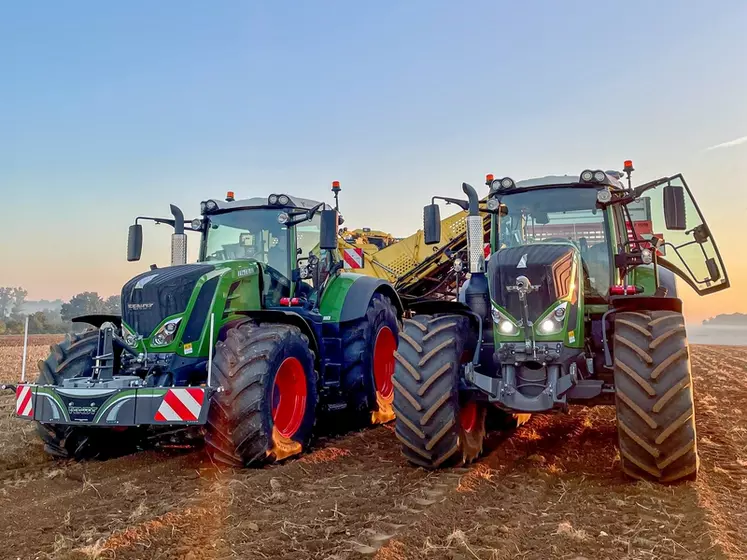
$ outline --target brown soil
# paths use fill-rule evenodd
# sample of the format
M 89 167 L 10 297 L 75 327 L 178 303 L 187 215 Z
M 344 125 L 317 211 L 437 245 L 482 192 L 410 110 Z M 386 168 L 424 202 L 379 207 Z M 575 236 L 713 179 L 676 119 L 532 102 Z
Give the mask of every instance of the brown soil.
M 427 472 L 405 464 L 390 426 L 348 434 L 335 440 L 318 440 L 313 450 L 300 458 L 260 470 L 228 471 L 213 466 L 200 449 L 171 449 L 145 452 L 105 462 L 60 462 L 46 458 L 30 424 L 12 418 L 13 396 L 0 396 L 0 522 L 4 535 L 1 558 L 46 558 L 189 559 L 214 558 L 331 559 L 373 558 L 377 560 L 432 559 L 612 559 L 709 558 L 746 559 L 747 553 L 747 348 L 694 346 L 693 351 L 701 472 L 698 482 L 669 487 L 629 481 L 620 476 L 613 409 L 576 409 L 569 415 L 536 417 L 513 434 L 492 436 L 486 457 L 468 468 Z

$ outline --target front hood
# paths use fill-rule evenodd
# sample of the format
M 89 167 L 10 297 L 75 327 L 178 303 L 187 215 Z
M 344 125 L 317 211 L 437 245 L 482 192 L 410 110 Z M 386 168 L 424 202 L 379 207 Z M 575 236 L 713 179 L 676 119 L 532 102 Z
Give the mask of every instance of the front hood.
M 515 286 L 517 277 L 524 276 L 528 278 L 532 285 L 540 287 L 538 291 L 530 293 L 527 298 L 530 320 L 535 321 L 556 301 L 569 295 L 572 285 L 573 262 L 578 252 L 574 245 L 568 244 L 535 244 L 502 249 L 491 256 L 488 266 L 488 274 L 493 300 L 517 319 L 522 317 L 522 307 L 517 293 L 507 291 L 506 286 Z
M 198 263 L 162 268 L 150 270 L 135 277 L 125 284 L 122 290 L 122 320 L 138 334 L 144 337 L 149 337 L 153 331 L 165 318 L 185 311 L 199 278 L 215 269 L 212 264 Z

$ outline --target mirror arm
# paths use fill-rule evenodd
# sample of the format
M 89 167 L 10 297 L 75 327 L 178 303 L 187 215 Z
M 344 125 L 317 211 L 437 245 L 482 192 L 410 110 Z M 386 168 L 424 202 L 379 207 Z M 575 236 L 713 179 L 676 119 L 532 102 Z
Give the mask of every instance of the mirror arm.
M 166 218 L 159 218 L 144 216 L 138 216 L 135 220 L 135 224 L 138 224 L 138 220 L 146 220 L 155 222 L 157 224 L 163 223 L 171 226 L 172 227 L 176 226 L 175 220 Z
M 452 203 L 457 205 L 461 207 L 465 211 L 469 211 L 469 205 L 468 201 L 448 197 L 434 196 L 433 195 L 431 203 L 434 204 L 436 199 L 442 200 L 448 203 Z

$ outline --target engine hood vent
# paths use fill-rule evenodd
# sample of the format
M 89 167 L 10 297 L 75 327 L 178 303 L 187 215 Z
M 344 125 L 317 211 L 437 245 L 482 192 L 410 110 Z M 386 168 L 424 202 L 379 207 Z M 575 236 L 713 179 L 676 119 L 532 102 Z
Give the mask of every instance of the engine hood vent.
M 122 291 L 122 320 L 143 337 L 148 337 L 163 319 L 169 316 L 184 312 L 198 280 L 202 276 L 214 270 L 215 266 L 204 264 L 189 264 L 151 270 L 135 277 L 125 284 Z

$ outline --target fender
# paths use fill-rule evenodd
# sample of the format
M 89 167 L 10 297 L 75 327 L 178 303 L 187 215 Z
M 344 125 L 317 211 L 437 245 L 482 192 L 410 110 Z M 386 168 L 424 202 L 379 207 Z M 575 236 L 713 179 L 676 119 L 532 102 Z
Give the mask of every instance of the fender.
M 450 314 L 463 315 L 469 318 L 474 327 L 477 328 L 478 322 L 473 311 L 465 303 L 458 301 L 450 301 L 426 300 L 413 303 L 407 305 L 407 310 L 419 314 Z
M 340 315 L 340 323 L 353 320 L 359 319 L 365 316 L 367 310 L 372 297 L 376 292 L 388 297 L 396 308 L 399 316 L 401 317 L 404 311 L 402 303 L 398 295 L 392 286 L 384 280 L 369 276 L 359 275 L 357 279 L 351 284 L 346 294 Z
M 639 296 L 631 296 L 614 296 L 610 298 L 610 302 L 615 309 L 622 311 L 635 311 L 639 310 L 648 311 L 673 311 L 681 314 L 683 307 L 682 302 L 679 298 L 673 297 Z
M 106 322 L 111 322 L 119 328 L 121 328 L 122 323 L 122 319 L 120 315 L 108 314 L 88 314 L 72 318 L 70 322 L 77 323 L 84 323 L 89 324 L 99 329 Z
M 321 355 L 319 351 L 319 338 L 313 326 L 308 320 L 298 313 L 292 311 L 278 310 L 254 310 L 250 311 L 242 311 L 235 313 L 244 316 L 252 320 L 262 323 L 274 323 L 289 324 L 297 327 L 308 337 L 310 346 L 317 358 Z M 218 334 L 218 340 L 225 340 L 226 333 L 228 329 L 236 327 L 248 321 L 239 319 L 226 323 Z
M 676 277 L 674 273 L 668 269 L 661 267 L 657 267 L 658 277 L 658 285 L 662 287 L 667 289 L 667 297 L 677 297 Z

